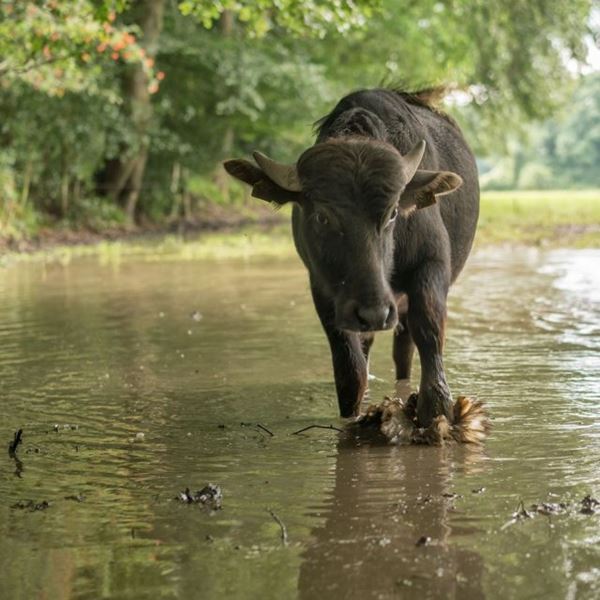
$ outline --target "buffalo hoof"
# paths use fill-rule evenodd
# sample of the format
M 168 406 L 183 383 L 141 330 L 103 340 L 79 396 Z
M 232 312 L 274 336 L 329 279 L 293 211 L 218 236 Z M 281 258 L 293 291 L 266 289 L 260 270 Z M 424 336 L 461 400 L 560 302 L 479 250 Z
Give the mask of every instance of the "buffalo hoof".
M 412 395 L 405 401 L 399 398 L 385 398 L 380 405 L 370 405 L 365 413 L 357 417 L 357 424 L 364 426 L 376 426 L 388 441 L 395 444 L 416 444 L 441 445 L 448 441 L 479 444 L 483 443 L 490 429 L 490 421 L 483 404 L 479 401 L 463 396 L 458 397 L 453 406 L 453 424 L 444 416 L 439 416 L 434 419 L 430 426 L 426 428 L 418 427 L 416 417 L 416 395 Z

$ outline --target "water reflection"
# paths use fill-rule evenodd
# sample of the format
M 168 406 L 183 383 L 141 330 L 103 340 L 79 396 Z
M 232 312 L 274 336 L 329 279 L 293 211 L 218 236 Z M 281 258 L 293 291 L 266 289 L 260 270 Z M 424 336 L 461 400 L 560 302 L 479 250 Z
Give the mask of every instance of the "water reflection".
M 345 437 L 338 443 L 333 488 L 320 511 L 324 523 L 311 531 L 311 544 L 304 554 L 299 579 L 299 597 L 304 598 L 332 597 L 339 598 L 416 598 L 445 597 L 483 598 L 483 558 L 477 553 L 462 547 L 451 539 L 458 534 L 471 535 L 479 533 L 476 525 L 458 528 L 451 523 L 451 516 L 456 510 L 456 493 L 453 482 L 457 472 L 476 468 L 482 457 L 478 450 L 452 447 L 439 448 L 403 447 L 393 448 Z

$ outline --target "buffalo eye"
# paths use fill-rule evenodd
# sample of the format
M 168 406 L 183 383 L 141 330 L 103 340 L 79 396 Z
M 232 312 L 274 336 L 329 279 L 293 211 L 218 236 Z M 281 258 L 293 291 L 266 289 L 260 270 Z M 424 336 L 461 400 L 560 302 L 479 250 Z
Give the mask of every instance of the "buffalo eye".
M 329 221 L 327 217 L 324 213 L 320 212 L 316 212 L 315 218 L 318 224 L 322 226 L 324 226 L 328 225 Z
M 396 219 L 398 215 L 398 209 L 396 206 L 391 213 L 389 217 L 388 224 L 392 224 Z

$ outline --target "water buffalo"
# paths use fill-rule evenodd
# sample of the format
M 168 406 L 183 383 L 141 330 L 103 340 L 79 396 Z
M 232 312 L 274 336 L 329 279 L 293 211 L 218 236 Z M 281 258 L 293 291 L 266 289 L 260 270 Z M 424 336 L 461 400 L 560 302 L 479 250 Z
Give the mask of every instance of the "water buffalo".
M 452 401 L 443 366 L 447 292 L 464 265 L 472 245 L 479 213 L 479 189 L 476 162 L 456 122 L 431 106 L 432 90 L 410 93 L 381 89 L 356 91 L 343 98 L 328 115 L 317 123 L 317 142 L 300 156 L 296 164 L 286 166 L 255 151 L 256 165 L 246 160 L 228 160 L 224 166 L 230 174 L 252 186 L 252 196 L 278 204 L 293 203 L 292 224 L 296 249 L 308 269 L 313 301 L 330 344 L 340 415 L 347 417 L 357 414 L 367 386 L 369 353 L 375 331 L 394 328 L 393 354 L 397 379 L 409 379 L 415 344 L 419 353 L 422 371 L 416 409 L 417 424 L 427 428 L 438 415 L 453 421 Z

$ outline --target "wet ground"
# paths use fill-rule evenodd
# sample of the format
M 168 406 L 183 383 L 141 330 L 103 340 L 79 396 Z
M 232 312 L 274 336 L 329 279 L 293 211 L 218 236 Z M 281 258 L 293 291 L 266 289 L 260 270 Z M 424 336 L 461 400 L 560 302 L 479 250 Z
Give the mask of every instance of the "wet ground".
M 600 494 L 600 250 L 490 249 L 476 253 L 451 296 L 446 354 L 448 377 L 454 392 L 476 395 L 488 404 L 495 428 L 485 447 L 387 447 L 324 428 L 291 434 L 312 424 L 344 426 L 338 418 L 326 344 L 310 302 L 305 274 L 297 259 L 187 260 L 179 255 L 150 260 L 148 256 L 119 260 L 82 258 L 67 264 L 22 264 L 0 268 L 0 433 L 6 445 L 0 460 L 0 598 L 88 598 L 597 598 L 600 594 L 600 514 L 581 514 L 581 498 Z M 373 351 L 371 397 L 378 400 L 393 389 L 390 334 L 379 334 Z M 192 496 L 209 482 L 220 485 L 223 508 L 211 511 L 199 502 L 181 502 L 175 498 L 188 487 Z M 522 501 L 524 507 L 545 502 L 568 504 L 565 510 L 512 520 Z M 23 428 L 22 442 L 12 457 L 6 450 L 18 428 Z

